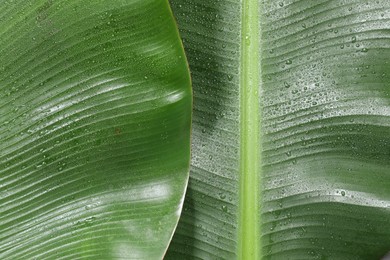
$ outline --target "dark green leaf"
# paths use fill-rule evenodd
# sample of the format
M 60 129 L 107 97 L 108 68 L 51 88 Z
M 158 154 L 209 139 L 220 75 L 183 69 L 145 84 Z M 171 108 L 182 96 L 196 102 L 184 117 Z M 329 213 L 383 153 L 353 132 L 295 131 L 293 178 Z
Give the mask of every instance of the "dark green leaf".
M 390 72 L 389 56 L 390 2 L 385 0 L 369 1 L 292 0 L 288 1 L 256 0 L 231 1 L 171 0 L 184 42 L 193 77 L 194 95 L 193 155 L 189 186 L 183 214 L 166 259 L 253 259 L 257 258 L 270 259 L 379 259 L 390 250 Z

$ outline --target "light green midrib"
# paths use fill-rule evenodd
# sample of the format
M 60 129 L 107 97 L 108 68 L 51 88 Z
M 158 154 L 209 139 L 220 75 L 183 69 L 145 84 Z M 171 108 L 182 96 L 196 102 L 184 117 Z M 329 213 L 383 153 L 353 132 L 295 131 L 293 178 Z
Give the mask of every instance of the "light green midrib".
M 259 206 L 258 202 L 260 197 L 259 189 L 260 185 L 260 147 L 259 128 L 260 124 L 259 105 L 260 69 L 259 44 L 260 44 L 259 5 L 259 0 L 242 0 L 241 56 L 240 59 L 240 151 L 240 193 L 238 236 L 238 258 L 243 260 L 260 259 L 261 254 L 260 239 L 260 221 Z

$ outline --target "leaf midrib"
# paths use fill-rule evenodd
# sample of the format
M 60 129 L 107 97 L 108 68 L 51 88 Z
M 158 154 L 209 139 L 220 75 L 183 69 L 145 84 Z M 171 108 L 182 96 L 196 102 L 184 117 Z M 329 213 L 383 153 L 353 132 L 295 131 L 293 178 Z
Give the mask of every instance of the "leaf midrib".
M 260 184 L 259 179 L 261 161 L 260 152 L 260 137 L 259 132 L 260 120 L 259 98 L 260 76 L 260 59 L 259 55 L 260 39 L 259 10 L 259 0 L 242 0 L 242 14 L 240 72 L 240 176 L 240 189 L 239 194 L 240 198 L 239 211 L 238 240 L 238 259 L 259 259 L 260 254 L 260 225 L 259 202 L 260 194 L 259 190 Z

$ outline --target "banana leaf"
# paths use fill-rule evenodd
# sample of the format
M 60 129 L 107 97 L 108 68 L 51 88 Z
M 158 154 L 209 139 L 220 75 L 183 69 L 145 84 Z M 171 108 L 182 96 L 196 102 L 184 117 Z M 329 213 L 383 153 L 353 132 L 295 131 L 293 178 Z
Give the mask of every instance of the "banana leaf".
M 170 0 L 180 31 L 191 69 L 194 95 L 192 153 L 190 180 L 181 218 L 165 259 L 381 259 L 390 249 L 390 2 L 386 0 L 371 1 L 315 0 L 246 0 L 240 1 Z
M 191 93 L 189 74 L 183 49 L 168 2 L 159 0 L 104 1 L 96 0 L 83 1 L 79 0 L 0 0 L 0 260 L 41 259 L 162 259 L 180 215 L 188 177 L 190 154 Z

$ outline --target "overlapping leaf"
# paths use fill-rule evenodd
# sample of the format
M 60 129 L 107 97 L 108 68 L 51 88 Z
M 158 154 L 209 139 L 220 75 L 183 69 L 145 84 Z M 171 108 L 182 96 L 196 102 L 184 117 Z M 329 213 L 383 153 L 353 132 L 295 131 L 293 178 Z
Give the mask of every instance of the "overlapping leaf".
M 167 2 L 158 0 L 114 1 L 86 1 L 19 0 L 0 2 L 0 259 L 157 259 L 162 258 L 178 220 L 188 176 L 191 94 L 187 67 L 176 27 Z

